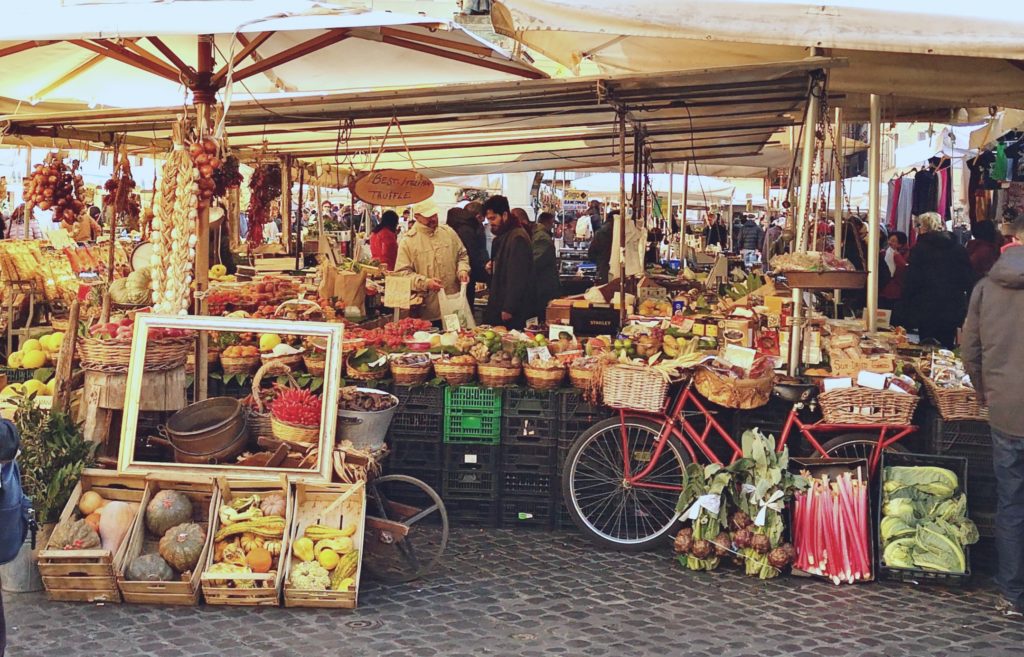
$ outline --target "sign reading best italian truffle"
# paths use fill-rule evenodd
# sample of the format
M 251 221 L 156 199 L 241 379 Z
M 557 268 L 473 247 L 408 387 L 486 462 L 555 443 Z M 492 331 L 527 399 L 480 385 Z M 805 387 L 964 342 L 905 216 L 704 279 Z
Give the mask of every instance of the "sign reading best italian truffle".
M 407 170 L 383 169 L 364 174 L 356 179 L 349 188 L 354 197 L 366 203 L 383 206 L 402 206 L 411 205 L 432 198 L 434 191 L 434 185 L 430 179 L 415 171 Z

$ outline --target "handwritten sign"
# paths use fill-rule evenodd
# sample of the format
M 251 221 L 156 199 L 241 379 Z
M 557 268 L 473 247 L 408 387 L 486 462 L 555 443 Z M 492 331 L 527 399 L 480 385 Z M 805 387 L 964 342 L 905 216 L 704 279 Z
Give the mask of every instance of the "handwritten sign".
M 451 313 L 443 317 L 442 322 L 443 328 L 445 332 L 457 332 L 462 328 L 460 319 L 458 313 Z
M 407 309 L 411 306 L 412 289 L 411 291 L 411 278 L 406 276 L 387 276 L 385 280 L 385 289 L 383 303 L 384 307 Z
M 414 204 L 431 198 L 434 193 L 434 184 L 430 179 L 417 172 L 409 170 L 383 169 L 361 175 L 350 186 L 350 192 L 358 199 L 369 204 L 385 206 L 402 206 Z

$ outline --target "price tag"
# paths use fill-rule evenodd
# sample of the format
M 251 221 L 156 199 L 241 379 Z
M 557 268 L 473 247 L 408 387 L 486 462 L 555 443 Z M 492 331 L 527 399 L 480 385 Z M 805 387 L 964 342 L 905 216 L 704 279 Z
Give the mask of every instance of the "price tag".
M 547 346 L 540 346 L 540 347 L 527 348 L 527 362 L 530 363 L 537 361 L 551 360 L 551 355 Z
M 411 277 L 396 275 L 394 276 L 387 276 L 385 280 L 385 289 L 383 303 L 384 307 L 407 309 L 411 306 L 412 289 L 411 288 Z
M 553 324 L 549 326 L 549 333 L 548 337 L 550 341 L 555 341 L 559 339 L 562 333 L 568 333 L 570 337 L 574 337 L 574 328 L 570 325 Z
M 477 454 L 465 454 L 464 457 L 464 464 L 477 464 Z
M 458 313 L 453 313 L 444 316 L 442 321 L 444 332 L 457 332 L 462 328 Z
M 679 329 L 684 333 L 692 333 L 694 327 L 695 321 L 693 317 L 689 317 L 684 319 Z
M 340 231 L 339 240 L 343 242 L 348 242 L 351 238 L 351 231 L 345 230 L 344 231 Z

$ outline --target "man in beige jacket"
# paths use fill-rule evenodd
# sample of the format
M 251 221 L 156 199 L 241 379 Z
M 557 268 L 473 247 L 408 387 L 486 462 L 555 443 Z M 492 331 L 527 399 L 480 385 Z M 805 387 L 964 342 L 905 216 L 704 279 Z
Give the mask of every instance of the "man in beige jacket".
M 394 274 L 412 274 L 412 291 L 426 293 L 421 313 L 421 318 L 433 321 L 441 318 L 437 292 L 443 288 L 447 294 L 458 294 L 461 283 L 468 283 L 470 270 L 468 254 L 462 242 L 455 231 L 446 225 L 439 225 L 437 206 L 429 199 L 413 207 L 414 222 L 399 241 Z

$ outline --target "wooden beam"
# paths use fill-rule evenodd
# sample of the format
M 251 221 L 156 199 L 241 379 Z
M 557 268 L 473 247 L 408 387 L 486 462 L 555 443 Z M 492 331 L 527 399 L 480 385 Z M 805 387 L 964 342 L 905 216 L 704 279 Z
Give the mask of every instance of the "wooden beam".
M 157 66 L 148 60 L 120 47 L 107 47 L 115 45 L 105 40 L 98 40 L 98 43 L 75 39 L 68 42 L 80 47 L 144 71 L 172 81 L 176 83 L 182 83 L 180 72 L 165 66 Z
M 104 61 L 105 57 L 97 54 L 84 61 L 67 72 L 35 93 L 31 95 L 31 98 L 42 100 L 49 94 L 95 66 L 100 62 Z
M 119 45 L 160 67 L 169 68 L 167 62 L 155 54 L 147 50 L 138 44 L 136 39 L 125 39 Z M 190 87 L 193 79 L 191 71 L 178 69 L 179 73 L 184 79 L 184 83 Z
M 168 46 L 158 37 L 152 36 L 146 38 L 153 45 L 169 60 L 171 64 L 183 73 L 190 80 L 194 80 L 196 74 L 195 69 L 188 65 Z
M 441 49 L 415 42 L 386 35 L 382 35 L 382 42 L 415 51 L 486 68 L 530 79 L 541 79 L 547 77 L 543 72 L 518 68 L 514 66 Z
M 239 42 L 243 44 L 242 50 L 237 53 L 233 59 L 233 66 L 236 67 L 250 55 L 253 54 L 257 55 L 256 50 L 268 40 L 275 32 L 273 31 L 266 31 L 259 34 L 250 41 L 242 34 L 237 35 Z M 222 86 L 225 80 L 229 66 L 224 64 L 213 77 L 212 84 L 218 88 Z
M 302 57 L 339 42 L 349 37 L 348 29 L 331 30 L 331 31 L 265 58 L 260 62 L 255 63 L 234 73 L 233 80 L 239 81 Z
M 15 54 L 38 47 L 41 47 L 55 43 L 57 42 L 53 40 L 47 40 L 45 41 L 28 41 L 1 48 L 0 49 L 0 58 Z
M 483 45 L 467 44 L 451 40 L 447 40 L 433 35 L 410 32 L 404 30 L 386 27 L 381 27 L 379 30 L 381 34 L 389 36 L 443 47 L 458 50 L 482 57 L 491 57 L 496 54 L 496 51 L 489 47 Z

